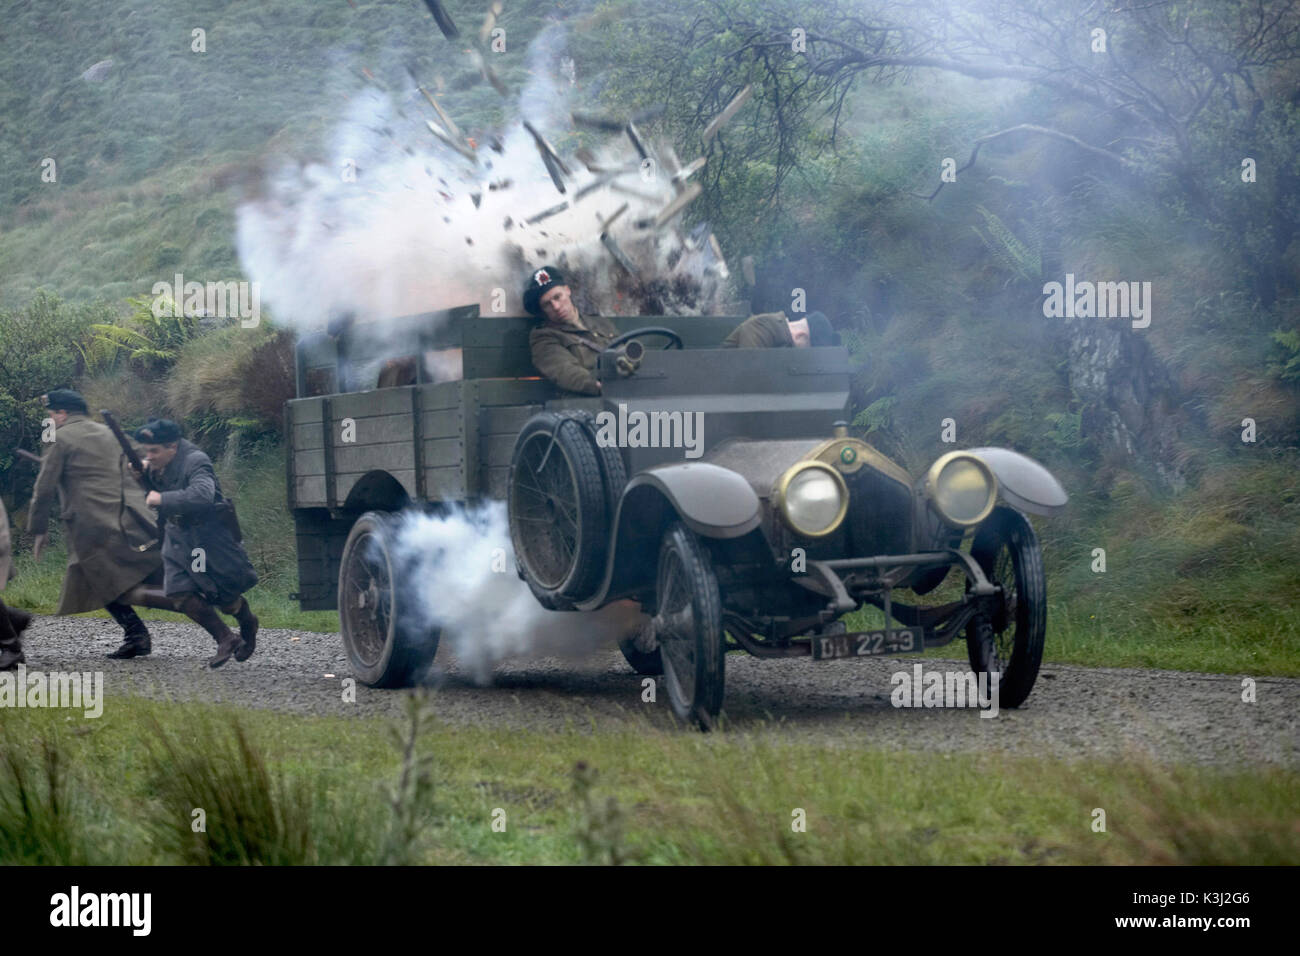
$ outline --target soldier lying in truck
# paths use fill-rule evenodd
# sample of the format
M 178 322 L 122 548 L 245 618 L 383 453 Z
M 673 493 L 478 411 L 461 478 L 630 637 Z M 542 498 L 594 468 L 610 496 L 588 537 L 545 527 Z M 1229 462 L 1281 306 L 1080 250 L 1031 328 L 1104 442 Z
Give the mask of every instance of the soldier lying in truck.
M 619 335 L 617 329 L 605 318 L 598 316 L 582 316 L 572 301 L 571 290 L 555 266 L 545 266 L 530 274 L 523 296 L 525 310 L 543 320 L 530 334 L 530 347 L 534 365 L 543 376 L 568 392 L 599 396 L 602 387 L 595 375 L 599 354 Z M 735 329 L 721 344 L 725 348 L 823 347 L 841 344 L 824 313 L 815 312 L 798 319 L 789 319 L 783 311 L 753 315 Z

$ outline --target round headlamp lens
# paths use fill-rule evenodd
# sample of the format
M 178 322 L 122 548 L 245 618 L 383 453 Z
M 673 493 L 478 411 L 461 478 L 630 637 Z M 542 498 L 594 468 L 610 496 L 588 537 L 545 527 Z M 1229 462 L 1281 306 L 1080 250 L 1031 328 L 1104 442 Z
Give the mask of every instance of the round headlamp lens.
M 805 468 L 796 474 L 787 485 L 784 497 L 784 508 L 787 519 L 794 529 L 804 534 L 817 535 L 828 533 L 837 525 L 844 509 L 845 500 L 840 484 L 830 472 L 821 468 Z
M 969 458 L 956 458 L 943 467 L 936 481 L 934 491 L 934 502 L 944 517 L 959 524 L 970 524 L 980 520 L 989 506 L 993 489 L 986 471 Z

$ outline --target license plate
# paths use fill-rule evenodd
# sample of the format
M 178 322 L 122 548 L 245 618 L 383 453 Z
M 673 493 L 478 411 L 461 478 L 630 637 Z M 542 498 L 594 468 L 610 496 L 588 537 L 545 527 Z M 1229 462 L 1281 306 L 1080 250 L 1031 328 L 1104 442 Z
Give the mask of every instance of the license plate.
M 821 660 L 883 655 L 898 653 L 920 652 L 924 649 L 923 628 L 893 628 L 887 635 L 885 631 L 875 631 L 811 637 L 812 656 L 813 660 Z

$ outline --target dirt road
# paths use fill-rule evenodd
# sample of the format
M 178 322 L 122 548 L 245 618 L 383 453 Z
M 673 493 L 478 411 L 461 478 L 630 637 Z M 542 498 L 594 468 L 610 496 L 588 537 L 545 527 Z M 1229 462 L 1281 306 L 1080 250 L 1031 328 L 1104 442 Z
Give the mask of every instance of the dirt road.
M 976 710 L 895 708 L 891 703 L 891 674 L 912 671 L 914 659 L 898 658 L 855 662 L 761 661 L 742 655 L 728 655 L 725 717 L 730 732 L 876 748 L 942 751 L 996 750 L 1077 757 L 1140 753 L 1164 759 L 1219 764 L 1246 763 L 1300 765 L 1300 679 L 1257 677 L 1254 704 L 1242 701 L 1243 676 L 1138 669 L 1114 669 L 1046 664 L 1026 705 L 983 719 Z M 121 633 L 110 620 L 41 617 L 34 622 L 26 642 L 29 671 L 104 671 L 106 694 L 221 702 L 246 707 L 338 716 L 396 715 L 402 693 L 356 686 L 354 703 L 344 702 L 343 681 L 351 674 L 338 634 L 263 630 L 255 656 L 211 672 L 204 663 L 214 644 L 190 624 L 152 621 L 153 655 L 131 661 L 109 661 L 102 655 L 117 646 Z M 478 686 L 459 672 L 448 646 L 439 651 L 432 680 L 435 710 L 447 722 L 536 729 L 607 729 L 644 724 L 669 728 L 674 724 L 661 684 L 652 703 L 643 701 L 643 685 L 615 648 L 601 648 L 580 659 L 514 659 L 498 665 L 492 686 Z M 925 669 L 967 669 L 964 661 L 925 660 Z

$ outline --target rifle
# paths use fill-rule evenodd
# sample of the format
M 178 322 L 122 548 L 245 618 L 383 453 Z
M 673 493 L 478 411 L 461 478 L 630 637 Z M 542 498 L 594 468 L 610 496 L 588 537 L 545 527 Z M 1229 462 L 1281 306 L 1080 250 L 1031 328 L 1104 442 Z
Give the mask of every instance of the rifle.
M 101 409 L 100 413 L 105 423 L 117 440 L 135 473 L 137 478 L 141 485 L 148 489 L 148 484 L 144 476 L 144 466 L 111 410 Z
M 39 465 L 42 461 L 41 457 L 31 452 L 21 448 L 14 449 L 14 453 L 21 458 L 35 463 Z
M 152 490 L 145 476 L 144 466 L 111 410 L 101 409 L 100 413 L 106 424 L 118 442 L 127 458 L 128 462 L 134 470 L 138 482 L 146 492 Z M 160 521 L 149 529 L 156 537 L 157 541 L 160 547 L 164 538 L 164 524 Z M 146 550 L 146 546 L 136 546 L 138 550 Z

